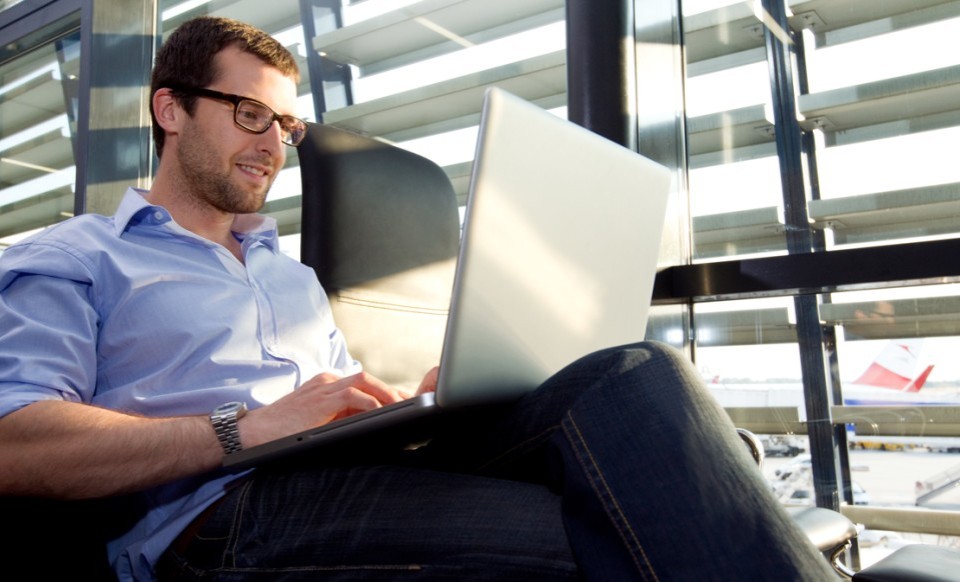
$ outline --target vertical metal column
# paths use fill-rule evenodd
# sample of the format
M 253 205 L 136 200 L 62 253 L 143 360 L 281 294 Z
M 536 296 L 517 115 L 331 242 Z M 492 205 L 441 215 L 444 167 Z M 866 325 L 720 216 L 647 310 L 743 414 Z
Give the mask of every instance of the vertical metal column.
M 635 95 L 635 114 L 637 122 L 637 151 L 673 170 L 673 189 L 668 203 L 659 255 L 660 266 L 688 264 L 692 260 L 693 244 L 687 175 L 688 167 L 684 86 L 686 81 L 683 54 L 682 14 L 678 0 L 633 0 L 634 34 L 625 40 L 634 53 L 635 67 L 632 89 Z M 653 306 L 645 337 L 669 343 L 685 351 L 691 359 L 695 359 L 692 321 L 692 302 Z
M 317 35 L 343 26 L 342 5 L 340 0 L 301 0 L 300 9 L 307 52 L 308 71 L 316 118 L 318 122 L 323 122 L 323 115 L 329 108 L 327 93 L 334 87 L 340 90 L 345 105 L 352 104 L 353 99 L 351 85 L 352 75 L 348 65 L 335 62 L 323 56 L 313 48 L 313 40 Z
M 839 370 L 839 361 L 837 335 L 837 327 L 832 326 L 823 326 L 824 342 L 823 347 L 827 363 L 828 385 L 832 390 L 831 398 L 834 403 L 841 404 L 843 400 Z M 850 472 L 846 427 L 842 425 L 833 427 L 842 484 L 842 501 L 853 504 L 852 480 Z M 808 181 L 810 190 L 810 200 L 821 200 L 817 150 L 813 131 L 804 131 L 802 135 L 802 150 L 806 160 Z M 807 72 L 807 48 L 803 33 L 799 32 L 793 36 L 796 43 L 797 74 L 798 90 L 801 95 L 810 93 Z M 826 237 L 823 230 L 816 229 L 812 234 L 813 250 L 817 252 L 827 252 Z M 822 296 L 822 303 L 832 303 L 832 296 L 825 292 Z M 860 559 L 855 547 L 850 553 L 855 561 Z
M 150 74 L 159 36 L 157 30 L 157 0 L 89 0 L 82 14 L 81 96 L 80 119 L 80 150 L 85 157 L 78 159 L 77 185 L 78 191 L 76 212 L 113 213 L 128 186 L 148 187 L 151 181 L 154 156 L 151 139 L 151 120 L 148 107 Z
M 635 81 L 632 44 L 626 41 L 633 38 L 633 0 L 566 0 L 568 119 L 626 147 L 636 150 L 636 128 L 634 91 Z
M 778 156 L 780 160 L 788 253 L 808 253 L 814 250 L 814 240 L 807 213 L 802 144 L 803 136 L 796 114 L 797 108 L 791 50 L 796 46 L 787 18 L 785 0 L 761 0 L 766 19 L 764 33 L 769 66 Z M 839 509 L 837 449 L 830 410 L 832 393 L 825 346 L 826 338 L 820 320 L 816 295 L 797 295 L 794 299 L 797 321 L 797 330 L 812 462 L 815 495 L 818 506 Z

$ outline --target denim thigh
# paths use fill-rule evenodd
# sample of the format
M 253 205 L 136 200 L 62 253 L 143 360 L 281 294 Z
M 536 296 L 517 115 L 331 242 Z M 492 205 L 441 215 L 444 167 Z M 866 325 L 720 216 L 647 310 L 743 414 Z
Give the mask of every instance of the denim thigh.
M 261 471 L 235 490 L 219 505 L 181 554 L 171 548 L 164 557 L 162 570 L 164 579 L 257 580 L 524 580 L 579 580 L 562 522 L 559 497 L 539 485 L 500 479 L 395 466 L 359 466 L 290 471 Z

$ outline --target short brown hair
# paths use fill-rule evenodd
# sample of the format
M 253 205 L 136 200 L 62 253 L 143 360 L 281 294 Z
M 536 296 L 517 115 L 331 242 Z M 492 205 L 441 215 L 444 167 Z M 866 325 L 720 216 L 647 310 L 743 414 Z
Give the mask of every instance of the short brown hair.
M 299 70 L 292 54 L 275 39 L 256 27 L 228 18 L 204 16 L 192 19 L 180 25 L 166 40 L 158 53 L 152 74 L 151 85 L 151 97 L 158 90 L 165 87 L 180 86 L 203 88 L 213 83 L 221 73 L 214 66 L 214 57 L 227 47 L 235 47 L 256 57 L 298 83 L 300 78 Z M 153 123 L 153 133 L 158 156 L 162 155 L 166 132 L 157 122 L 151 99 L 150 107 Z M 195 109 L 196 97 L 182 96 L 180 100 L 187 113 L 192 115 Z

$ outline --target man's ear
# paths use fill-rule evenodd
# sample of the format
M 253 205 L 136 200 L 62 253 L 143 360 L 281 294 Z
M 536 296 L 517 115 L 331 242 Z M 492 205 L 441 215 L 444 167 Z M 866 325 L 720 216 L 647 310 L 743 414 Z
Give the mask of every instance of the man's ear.
M 164 130 L 168 134 L 174 134 L 179 133 L 180 126 L 186 113 L 180 104 L 179 100 L 175 98 L 171 89 L 167 88 L 160 88 L 152 95 L 152 105 L 157 122 Z

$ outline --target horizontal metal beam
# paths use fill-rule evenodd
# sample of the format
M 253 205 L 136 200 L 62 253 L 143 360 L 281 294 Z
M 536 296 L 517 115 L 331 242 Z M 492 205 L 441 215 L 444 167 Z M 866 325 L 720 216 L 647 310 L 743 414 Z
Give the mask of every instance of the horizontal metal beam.
M 795 407 L 732 407 L 724 409 L 736 426 L 740 428 L 744 428 L 758 434 L 800 434 L 805 435 L 807 431 L 806 423 L 799 420 L 799 409 Z
M 840 512 L 855 523 L 862 524 L 868 529 L 956 536 L 960 534 L 960 522 L 955 511 L 940 511 L 923 509 L 900 508 L 871 506 L 843 505 Z
M 960 406 L 925 406 L 893 405 L 889 406 L 831 406 L 831 425 L 854 425 L 859 436 L 960 437 Z M 730 407 L 724 409 L 735 425 L 760 434 L 806 434 L 808 422 L 800 419 L 798 407 Z
M 834 424 L 854 424 L 858 436 L 876 435 L 881 436 L 955 437 L 960 435 L 960 406 L 924 406 L 898 405 L 877 407 L 871 406 L 835 406 L 830 409 Z
M 921 283 L 950 283 L 960 281 L 960 239 L 943 240 L 758 258 L 736 259 L 727 261 L 668 267 L 658 274 L 654 290 L 654 303 L 666 304 L 691 300 L 726 299 L 840 291 L 865 287 L 902 286 Z

